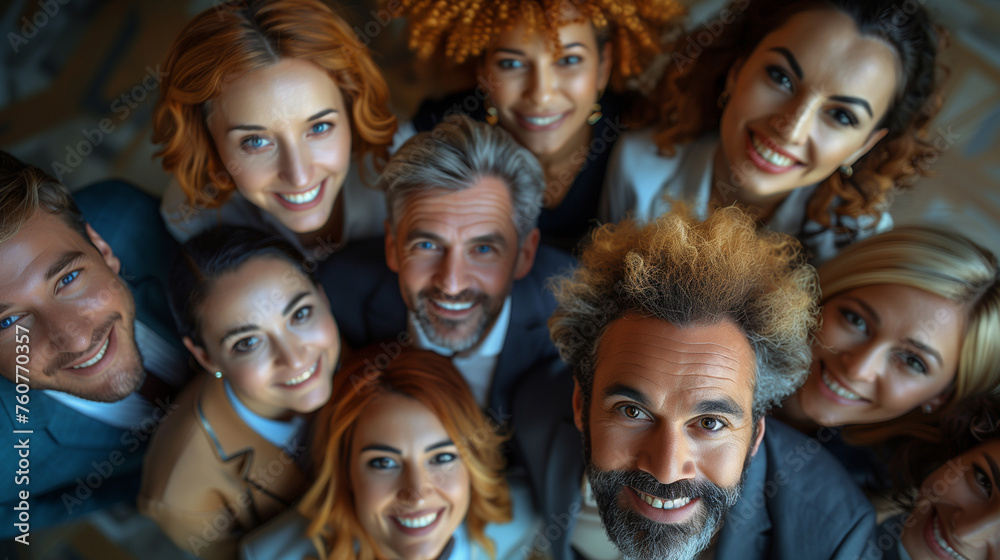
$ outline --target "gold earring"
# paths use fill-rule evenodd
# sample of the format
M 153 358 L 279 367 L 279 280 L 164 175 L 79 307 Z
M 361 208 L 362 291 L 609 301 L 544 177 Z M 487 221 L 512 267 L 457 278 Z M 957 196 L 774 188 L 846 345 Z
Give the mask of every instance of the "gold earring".
M 495 127 L 498 123 L 498 110 L 490 104 L 490 100 L 488 96 L 484 100 L 486 107 L 485 111 L 486 115 L 485 119 L 488 124 Z
M 853 170 L 852 166 L 848 165 L 843 165 L 839 167 L 839 170 L 846 178 L 850 178 L 853 174 Z
M 214 377 L 218 379 L 220 379 L 224 376 L 223 375 L 221 371 L 218 371 L 214 372 Z
M 591 110 L 591 114 L 587 117 L 587 122 L 589 125 L 593 125 L 597 123 L 603 116 L 602 109 L 600 102 L 599 102 L 603 95 L 603 92 L 599 91 L 597 97 L 597 101 L 592 105 Z
M 722 91 L 717 99 L 717 105 L 719 109 L 724 109 L 730 100 L 731 97 L 729 91 L 727 90 Z

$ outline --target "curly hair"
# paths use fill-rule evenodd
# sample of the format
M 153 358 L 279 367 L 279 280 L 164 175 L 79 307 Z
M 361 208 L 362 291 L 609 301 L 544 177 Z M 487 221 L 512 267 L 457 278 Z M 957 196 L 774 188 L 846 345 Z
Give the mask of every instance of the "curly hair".
M 190 203 L 200 208 L 216 208 L 224 203 L 235 187 L 215 147 L 206 123 L 208 103 L 219 96 L 227 79 L 278 63 L 281 59 L 298 59 L 311 61 L 327 71 L 344 96 L 350 117 L 353 154 L 357 162 L 370 155 L 377 170 L 386 162 L 397 124 L 388 107 L 388 88 L 380 72 L 350 27 L 320 0 L 231 0 L 204 11 L 189 22 L 169 48 L 164 64 L 166 76 L 153 115 L 153 143 L 163 145 L 155 156 L 161 157 L 164 170 L 174 175 Z
M 400 6 L 393 14 L 407 17 L 410 25 L 409 47 L 421 58 L 428 58 L 443 49 L 444 56 L 455 64 L 461 64 L 471 57 L 482 55 L 499 36 L 520 23 L 524 23 L 529 31 L 544 34 L 551 49 L 555 52 L 560 51 L 559 27 L 575 23 L 590 22 L 597 32 L 600 44 L 609 39 L 613 48 L 612 83 L 619 87 L 628 78 L 642 73 L 656 55 L 662 51 L 661 37 L 671 23 L 686 12 L 684 6 L 675 0 L 500 0 L 485 2 L 478 0 L 400 0 Z
M 897 0 L 737 0 L 706 26 L 683 35 L 673 46 L 673 60 L 661 80 L 655 98 L 662 100 L 656 116 L 656 145 L 662 154 L 673 155 L 677 144 L 688 142 L 706 133 L 718 130 L 722 113 L 717 100 L 725 89 L 728 72 L 738 60 L 749 55 L 765 36 L 779 27 L 795 14 L 822 7 L 833 7 L 850 16 L 856 24 L 861 35 L 881 39 L 894 50 L 902 67 L 902 78 L 891 106 L 876 128 L 887 128 L 887 135 L 854 164 L 850 179 L 837 172 L 824 180 L 808 202 L 807 213 L 809 218 L 826 227 L 831 224 L 831 214 L 854 217 L 875 214 L 888 203 L 892 188 L 908 188 L 914 180 L 929 173 L 930 164 L 940 156 L 940 150 L 929 138 L 930 124 L 942 105 L 941 84 L 946 72 L 936 61 L 938 51 L 947 45 L 947 35 L 933 24 L 925 8 L 913 2 L 913 13 L 900 11 Z
M 818 290 L 815 269 L 805 262 L 799 243 L 791 236 L 757 229 L 751 216 L 736 207 L 721 208 L 703 222 L 692 216 L 686 205 L 676 203 L 672 209 L 644 227 L 631 220 L 606 225 L 594 232 L 592 242 L 583 250 L 580 266 L 572 276 L 553 282 L 559 308 L 549 320 L 550 333 L 563 359 L 572 366 L 587 404 L 592 388 L 598 341 L 611 323 L 629 312 L 660 319 L 679 326 L 730 320 L 739 326 L 756 354 L 753 406 L 755 419 L 798 388 L 805 381 L 811 361 L 810 341 L 818 323 Z
M 376 542 L 366 533 L 357 517 L 350 477 L 351 446 L 356 427 L 368 405 L 383 395 L 397 394 L 415 399 L 425 406 L 438 418 L 457 447 L 462 461 L 469 471 L 471 483 L 471 501 L 465 522 L 470 534 L 491 556 L 495 556 L 495 546 L 484 533 L 487 523 L 505 523 L 511 519 L 511 505 L 507 485 L 502 473 L 504 462 L 501 446 L 505 438 L 484 416 L 464 380 L 449 359 L 434 352 L 404 346 L 394 358 L 385 354 L 384 345 L 369 347 L 354 356 L 334 377 L 331 399 L 316 418 L 311 450 L 315 468 L 313 484 L 297 507 L 311 521 L 307 532 L 309 536 L 320 541 L 329 557 L 340 559 L 374 560 L 379 549 Z

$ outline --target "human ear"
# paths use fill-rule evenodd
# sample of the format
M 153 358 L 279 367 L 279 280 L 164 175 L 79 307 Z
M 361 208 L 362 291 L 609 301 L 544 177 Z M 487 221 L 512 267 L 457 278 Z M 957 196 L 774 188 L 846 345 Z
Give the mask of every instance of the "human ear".
M 765 432 L 766 424 L 763 415 L 758 421 L 758 425 L 757 436 L 756 440 L 753 445 L 751 456 L 753 456 L 757 453 L 759 446 L 762 441 Z
M 384 240 L 385 244 L 385 250 L 386 264 L 391 271 L 398 273 L 399 269 L 398 256 L 396 251 L 395 238 L 392 226 L 388 220 L 385 220 L 384 224 L 385 232 Z
M 733 63 L 727 73 L 725 88 L 725 91 L 731 92 L 735 89 L 735 85 L 740 71 L 746 60 L 746 57 L 738 57 Z
M 843 165 L 847 166 L 852 165 L 871 150 L 880 140 L 886 136 L 888 129 L 886 128 L 881 128 L 872 132 L 869 137 L 863 145 L 849 156 L 845 161 Z
M 583 409 L 584 405 L 583 400 L 582 391 L 578 380 L 574 376 L 573 408 L 574 412 L 574 422 L 579 431 L 583 432 L 584 428 L 582 419 L 583 415 Z
M 952 393 L 950 390 L 946 390 L 941 393 L 923 402 L 920 406 L 921 410 L 928 414 L 929 414 L 937 410 L 948 402 L 952 398 Z
M 90 240 L 98 250 L 107 266 L 116 274 L 120 273 L 121 265 L 120 260 L 114 255 L 110 245 L 88 224 L 85 225 L 87 235 Z
M 183 344 L 191 353 L 199 364 L 209 373 L 215 372 L 221 370 L 212 361 L 209 357 L 207 351 L 202 347 L 196 345 L 189 337 L 185 336 L 182 340 Z
M 522 279 L 530 273 L 540 240 L 540 232 L 538 228 L 534 228 L 525 238 L 518 249 L 518 254 L 514 272 L 514 280 Z

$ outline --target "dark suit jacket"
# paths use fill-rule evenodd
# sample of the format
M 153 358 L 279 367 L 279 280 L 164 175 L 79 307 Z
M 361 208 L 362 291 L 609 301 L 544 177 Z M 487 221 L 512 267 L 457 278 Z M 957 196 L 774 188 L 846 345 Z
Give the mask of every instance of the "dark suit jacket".
M 0 430 L 11 438 L 13 429 L 30 429 L 34 432 L 21 437 L 28 438 L 29 486 L 6 484 L 0 498 L 0 539 L 15 534 L 13 506 L 19 502 L 17 490 L 28 489 L 30 526 L 33 531 L 121 501 L 133 501 L 138 491 L 140 469 L 146 445 L 162 414 L 162 409 L 145 423 L 132 429 L 118 428 L 78 413 L 39 391 L 29 390 L 29 424 L 14 424 L 16 385 L 0 378 Z M 156 199 L 121 181 L 104 181 L 74 194 L 74 198 L 88 222 L 109 244 L 122 263 L 122 276 L 127 282 L 136 302 L 137 320 L 151 328 L 180 353 L 182 348 L 166 306 L 165 287 L 166 271 L 176 245 L 162 226 Z M 20 458 L 12 442 L 0 449 L 0 472 L 6 481 L 12 481 Z M 163 408 L 168 410 L 171 404 L 165 401 Z
M 742 498 L 730 511 L 719 534 L 715 548 L 715 560 L 792 559 L 858 559 L 866 549 L 875 527 L 875 513 L 870 503 L 835 459 L 817 442 L 768 417 L 764 437 L 748 471 Z M 580 488 L 584 467 L 581 435 L 574 425 L 571 406 L 572 378 L 564 375 L 547 379 L 539 377 L 526 380 L 515 396 L 513 427 L 514 444 L 525 459 L 538 510 L 543 514 L 543 532 L 555 560 L 571 560 L 575 557 L 570 540 L 580 506 Z
M 356 349 L 378 342 L 393 341 L 403 344 L 412 344 L 407 332 L 407 310 L 401 295 L 398 278 L 385 264 L 384 243 L 381 239 L 358 243 L 333 255 L 319 266 L 319 274 L 327 294 L 342 337 L 347 345 Z M 503 349 L 499 357 L 489 400 L 489 413 L 501 423 L 510 418 L 511 396 L 519 380 L 530 372 L 547 371 L 564 367 L 549 337 L 547 322 L 555 307 L 555 299 L 546 286 L 547 279 L 570 271 L 576 262 L 568 253 L 540 245 L 530 274 L 513 283 L 511 316 Z M 383 347 L 391 354 L 393 350 L 390 342 Z

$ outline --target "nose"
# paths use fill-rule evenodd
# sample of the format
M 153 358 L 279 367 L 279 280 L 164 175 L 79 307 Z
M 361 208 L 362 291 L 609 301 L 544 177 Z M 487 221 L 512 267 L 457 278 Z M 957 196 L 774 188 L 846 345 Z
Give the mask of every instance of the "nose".
M 539 64 L 535 66 L 532 75 L 532 81 L 529 90 L 529 99 L 537 106 L 543 107 L 549 103 L 555 90 L 555 84 L 556 78 L 549 65 L 543 64 Z
M 992 500 L 986 508 L 973 511 L 966 511 L 956 512 L 953 517 L 951 532 L 955 539 L 970 546 L 996 549 L 1000 548 L 1000 501 Z
M 648 437 L 642 441 L 642 448 L 637 456 L 637 468 L 651 475 L 662 484 L 670 484 L 681 480 L 694 478 L 696 472 L 694 458 L 691 451 L 690 444 L 680 428 L 669 426 L 664 423 L 652 430 Z
M 408 465 L 404 467 L 404 477 L 398 493 L 398 498 L 400 502 L 410 506 L 420 506 L 426 499 L 430 495 L 433 485 L 430 474 L 418 465 Z
M 277 363 L 296 371 L 304 368 L 306 364 L 305 361 L 306 356 L 305 345 L 293 335 L 286 336 L 271 336 L 271 342 Z
M 313 173 L 312 156 L 308 147 L 294 142 L 285 142 L 280 153 L 280 178 L 298 189 L 306 188 L 311 184 Z
M 866 345 L 840 352 L 840 360 L 842 368 L 842 375 L 849 380 L 874 383 L 882 372 L 887 350 L 874 345 Z
M 818 101 L 810 96 L 798 99 L 789 105 L 786 111 L 776 117 L 772 124 L 780 139 L 785 143 L 792 145 L 800 145 L 805 143 L 811 130 L 817 113 Z
M 46 339 L 55 351 L 69 353 L 83 352 L 91 347 L 97 326 L 93 312 L 71 306 L 53 314 L 49 318 L 58 317 L 57 320 L 42 319 L 37 321 L 35 329 L 39 334 L 35 335 L 35 340 Z M 43 338 L 42 332 L 48 333 Z
M 451 295 L 457 295 L 469 286 L 469 280 L 467 270 L 467 264 L 461 250 L 449 248 L 445 250 L 438 264 L 435 277 L 435 283 L 437 288 L 446 294 Z

